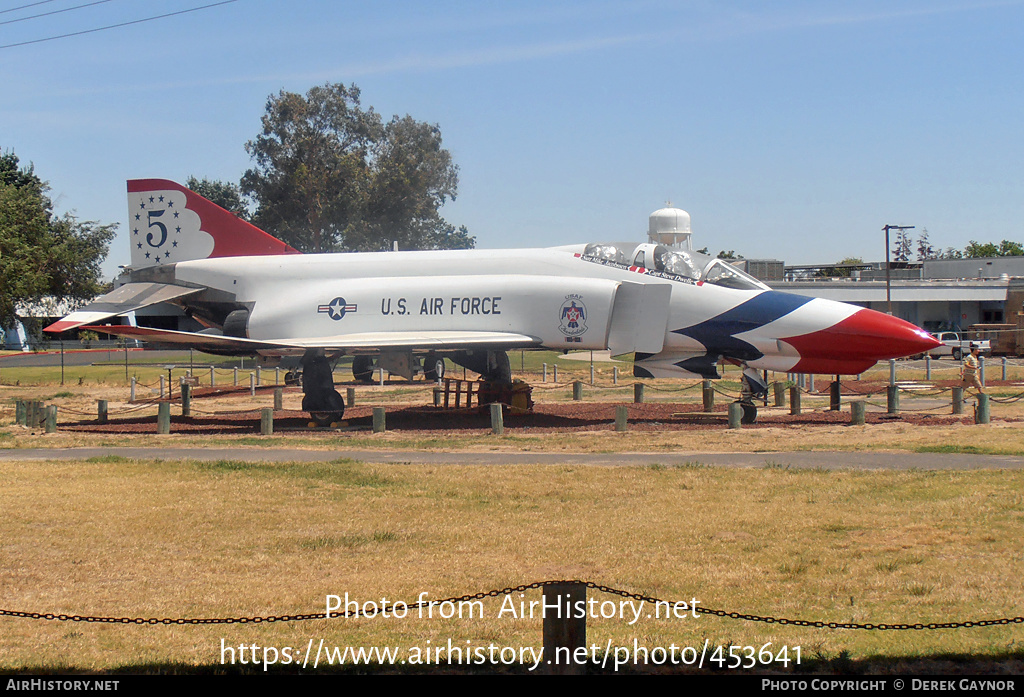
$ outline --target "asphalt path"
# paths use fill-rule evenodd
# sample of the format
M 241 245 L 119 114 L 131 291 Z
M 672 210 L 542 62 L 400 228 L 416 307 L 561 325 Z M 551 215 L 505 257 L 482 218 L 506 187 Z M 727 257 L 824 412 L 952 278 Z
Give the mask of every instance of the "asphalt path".
M 945 470 L 1024 469 L 1024 456 L 891 452 L 846 452 L 824 451 L 729 453 L 676 452 L 668 453 L 592 453 L 518 452 L 450 452 L 395 450 L 343 450 L 321 451 L 294 449 L 134 447 L 107 448 L 25 449 L 0 449 L 0 461 L 71 461 L 111 455 L 135 459 L 186 460 L 212 461 L 221 460 L 241 460 L 249 462 L 328 462 L 342 458 L 371 463 L 445 465 L 585 465 L 614 466 L 661 465 L 665 466 L 772 467 L 839 470 Z

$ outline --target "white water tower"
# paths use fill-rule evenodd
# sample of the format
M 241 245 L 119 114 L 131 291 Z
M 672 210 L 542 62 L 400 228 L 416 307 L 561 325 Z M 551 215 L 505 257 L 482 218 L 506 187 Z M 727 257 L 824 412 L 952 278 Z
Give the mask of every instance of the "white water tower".
M 655 211 L 649 215 L 649 240 L 653 243 L 686 250 L 692 251 L 690 215 L 684 210 L 672 207 L 670 201 L 666 207 Z

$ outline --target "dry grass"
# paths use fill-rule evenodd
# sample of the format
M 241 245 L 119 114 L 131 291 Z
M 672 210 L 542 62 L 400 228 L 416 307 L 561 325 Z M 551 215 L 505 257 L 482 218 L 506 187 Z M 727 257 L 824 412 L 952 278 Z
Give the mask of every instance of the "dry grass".
M 286 614 L 323 610 L 325 594 L 412 601 L 424 590 L 434 599 L 547 579 L 575 577 L 672 600 L 698 597 L 704 606 L 764 615 L 846 622 L 937 622 L 1021 615 L 1024 566 L 1018 547 L 1024 517 L 1022 472 L 899 472 L 797 471 L 775 467 L 730 471 L 701 467 L 697 456 L 692 466 L 675 468 L 385 466 L 342 461 L 330 464 L 173 463 L 108 459 L 90 462 L 4 463 L 0 527 L 2 605 L 5 609 L 112 616 L 201 617 Z M 450 638 L 457 644 L 540 645 L 540 621 L 496 619 L 500 601 L 489 601 L 486 619 L 316 622 L 251 626 L 105 626 L 0 618 L 0 668 L 103 670 L 128 664 L 217 664 L 221 642 L 304 647 L 310 638 L 338 645 L 436 645 Z M 804 655 L 901 658 L 950 652 L 985 657 L 1019 651 L 1021 626 L 920 632 L 859 632 L 775 626 L 705 616 L 695 620 L 592 621 L 588 633 L 591 642 L 653 646 L 733 643 L 802 646 Z

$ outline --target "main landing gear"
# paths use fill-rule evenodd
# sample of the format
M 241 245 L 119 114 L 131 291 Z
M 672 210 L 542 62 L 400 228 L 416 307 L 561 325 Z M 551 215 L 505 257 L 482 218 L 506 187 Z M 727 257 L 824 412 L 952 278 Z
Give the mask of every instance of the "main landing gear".
M 309 351 L 302 357 L 303 373 L 302 383 L 303 391 L 302 409 L 310 414 L 312 420 L 319 426 L 324 427 L 342 419 L 345 407 L 344 400 L 334 387 L 331 361 L 320 352 Z

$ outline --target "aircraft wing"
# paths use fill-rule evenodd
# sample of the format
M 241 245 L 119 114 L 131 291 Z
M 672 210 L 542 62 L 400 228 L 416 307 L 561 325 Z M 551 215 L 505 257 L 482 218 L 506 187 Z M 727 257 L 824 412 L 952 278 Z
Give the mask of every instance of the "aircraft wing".
M 271 340 L 258 340 L 204 333 L 197 333 L 117 325 L 97 325 L 85 327 L 89 330 L 156 343 L 181 345 L 201 350 L 223 351 L 228 350 L 253 351 L 266 351 L 282 354 L 292 353 L 301 354 L 307 349 L 315 349 L 355 351 L 395 348 L 438 350 L 500 348 L 528 348 L 541 345 L 539 339 L 522 334 L 502 332 L 472 331 L 365 332 L 325 337 Z
M 202 288 L 190 288 L 176 285 L 147 282 L 129 283 L 94 299 L 91 303 L 48 326 L 43 330 L 49 333 L 58 333 L 156 304 L 195 294 L 201 292 Z

